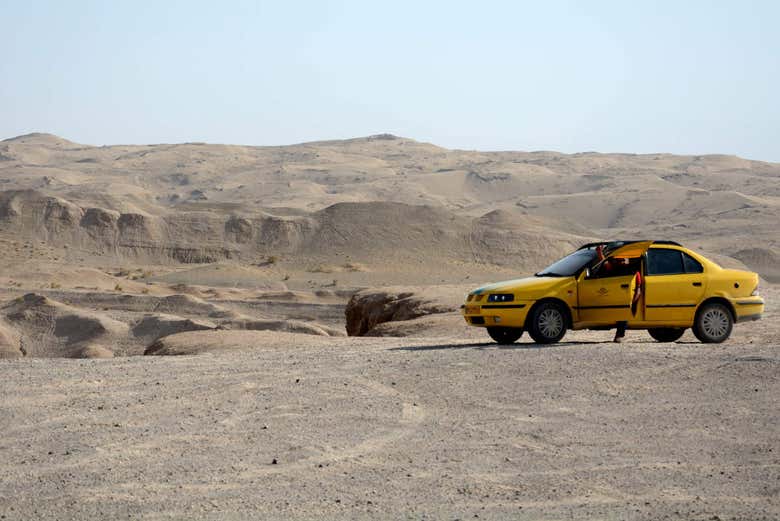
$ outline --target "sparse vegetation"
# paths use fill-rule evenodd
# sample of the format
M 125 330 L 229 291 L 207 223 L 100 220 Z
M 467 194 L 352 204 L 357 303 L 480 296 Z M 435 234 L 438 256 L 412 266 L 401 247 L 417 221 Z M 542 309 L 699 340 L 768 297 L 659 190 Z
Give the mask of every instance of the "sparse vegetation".
M 124 290 L 123 289 L 121 285 L 117 283 L 114 288 L 114 291 L 120 292 Z

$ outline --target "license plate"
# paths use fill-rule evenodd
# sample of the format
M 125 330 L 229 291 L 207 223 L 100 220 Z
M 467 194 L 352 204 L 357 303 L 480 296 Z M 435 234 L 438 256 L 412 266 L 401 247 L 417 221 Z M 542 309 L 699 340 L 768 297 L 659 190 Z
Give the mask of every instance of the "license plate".
M 466 306 L 465 307 L 465 314 L 479 314 L 480 312 L 480 306 L 476 305 L 468 305 Z

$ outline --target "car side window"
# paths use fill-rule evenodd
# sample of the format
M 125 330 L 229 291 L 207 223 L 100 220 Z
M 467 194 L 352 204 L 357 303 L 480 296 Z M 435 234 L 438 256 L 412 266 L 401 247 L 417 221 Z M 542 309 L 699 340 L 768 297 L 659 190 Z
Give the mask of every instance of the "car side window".
M 695 259 L 686 253 L 682 252 L 684 262 L 685 272 L 688 273 L 703 273 L 703 266 Z
M 655 248 L 647 250 L 647 275 L 662 275 L 681 274 L 685 273 L 682 255 L 680 251 L 676 250 Z
M 641 259 L 637 258 L 633 259 L 614 258 L 610 258 L 595 266 L 589 278 L 593 279 L 600 278 L 606 278 L 630 276 L 641 271 Z

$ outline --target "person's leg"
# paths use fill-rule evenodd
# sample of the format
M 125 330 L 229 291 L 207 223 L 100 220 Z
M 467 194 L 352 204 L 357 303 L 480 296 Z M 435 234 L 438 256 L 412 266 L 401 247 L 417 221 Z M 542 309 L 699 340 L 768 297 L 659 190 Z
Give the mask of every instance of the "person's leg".
M 619 321 L 617 325 L 615 337 L 613 341 L 619 343 L 624 341 L 627 322 L 625 321 Z

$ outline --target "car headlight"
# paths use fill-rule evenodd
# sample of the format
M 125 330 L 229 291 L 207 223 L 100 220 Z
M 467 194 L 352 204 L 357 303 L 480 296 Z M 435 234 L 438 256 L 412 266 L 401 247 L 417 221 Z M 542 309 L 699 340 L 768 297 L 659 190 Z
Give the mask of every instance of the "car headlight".
M 514 294 L 492 294 L 488 296 L 488 302 L 508 302 L 514 300 Z
M 759 286 L 757 285 L 753 291 L 752 290 L 751 296 L 759 296 Z

